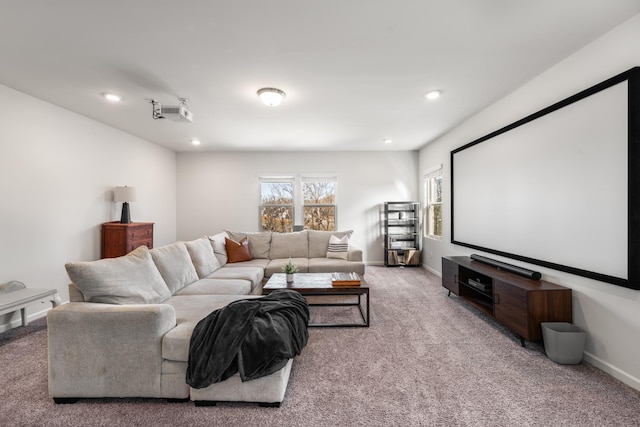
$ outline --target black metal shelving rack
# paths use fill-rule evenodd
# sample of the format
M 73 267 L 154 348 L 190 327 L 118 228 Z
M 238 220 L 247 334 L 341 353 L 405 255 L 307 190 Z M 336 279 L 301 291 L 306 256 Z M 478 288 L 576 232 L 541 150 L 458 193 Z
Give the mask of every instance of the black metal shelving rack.
M 420 246 L 421 242 L 420 231 L 420 203 L 413 201 L 407 201 L 403 202 L 385 202 L 384 205 L 384 261 L 385 266 L 420 266 Z

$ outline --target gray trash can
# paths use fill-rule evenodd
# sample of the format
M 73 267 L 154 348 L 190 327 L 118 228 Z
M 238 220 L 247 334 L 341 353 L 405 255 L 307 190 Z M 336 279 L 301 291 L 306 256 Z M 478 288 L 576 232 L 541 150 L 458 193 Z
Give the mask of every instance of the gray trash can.
M 587 333 L 574 325 L 570 323 L 562 322 L 542 322 L 541 324 L 546 355 L 555 362 L 561 364 L 579 364 L 582 360 Z

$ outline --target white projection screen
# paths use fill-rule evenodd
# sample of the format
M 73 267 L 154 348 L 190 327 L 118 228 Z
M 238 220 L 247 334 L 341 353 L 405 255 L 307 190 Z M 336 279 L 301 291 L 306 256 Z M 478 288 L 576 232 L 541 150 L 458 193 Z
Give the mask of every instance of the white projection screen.
M 451 213 L 452 243 L 634 289 L 640 289 L 638 238 L 640 229 L 639 190 L 640 172 L 638 138 L 640 124 L 639 107 L 640 67 L 636 67 L 451 152 L 452 206 Z

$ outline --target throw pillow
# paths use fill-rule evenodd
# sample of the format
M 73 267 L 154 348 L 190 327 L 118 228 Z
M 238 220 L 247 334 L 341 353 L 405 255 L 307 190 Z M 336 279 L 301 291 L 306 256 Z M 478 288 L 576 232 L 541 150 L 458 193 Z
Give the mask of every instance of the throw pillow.
M 334 258 L 348 260 L 349 237 L 345 234 L 343 237 L 339 237 L 332 235 L 329 240 L 326 258 Z
M 154 263 L 147 247 L 141 246 L 125 256 L 94 261 L 67 263 L 65 267 L 70 279 L 83 294 L 85 302 L 91 302 L 113 304 L 154 304 L 159 303 L 169 298 L 172 295 Z
M 151 249 L 149 252 L 157 268 L 172 294 L 174 294 L 184 287 L 198 280 L 198 275 L 185 245 L 182 241 L 178 241 L 171 244 Z
M 352 230 L 344 231 L 330 231 L 308 230 L 309 244 L 309 258 L 325 258 L 327 253 L 329 238 L 330 240 L 331 235 L 341 238 L 346 235 L 350 238 L 353 232 Z
M 220 263 L 214 254 L 212 246 L 208 238 L 204 237 L 195 240 L 184 242 L 186 246 L 190 256 L 199 278 L 203 278 L 220 268 Z
M 248 239 L 245 237 L 239 242 L 225 238 L 225 243 L 228 260 L 229 263 L 248 261 L 252 260 L 249 248 Z
M 224 231 L 219 233 L 208 237 L 210 241 L 215 256 L 221 266 L 225 265 L 228 261 L 227 256 L 225 242 L 225 238 L 230 237 Z
M 238 242 L 247 237 L 248 239 L 250 252 L 253 259 L 268 259 L 271 243 L 271 237 L 272 233 L 270 231 L 262 232 L 252 232 L 250 233 L 225 230 L 231 240 Z

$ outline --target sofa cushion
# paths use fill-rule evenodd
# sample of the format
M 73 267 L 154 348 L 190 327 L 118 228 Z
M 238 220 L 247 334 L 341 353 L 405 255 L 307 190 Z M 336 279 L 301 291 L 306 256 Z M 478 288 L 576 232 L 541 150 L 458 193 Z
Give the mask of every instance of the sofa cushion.
M 240 279 L 201 279 L 185 287 L 176 293 L 175 296 L 190 295 L 249 295 L 252 290 L 252 283 L 250 280 Z
M 326 255 L 327 258 L 335 258 L 347 260 L 348 259 L 349 239 L 346 235 L 340 238 L 332 235 L 329 240 L 328 247 Z
M 94 261 L 67 263 L 65 267 L 70 279 L 83 294 L 85 302 L 93 302 L 111 304 L 155 304 L 163 301 L 170 297 L 171 293 L 154 262 L 146 246 L 141 246 L 124 256 Z
M 232 263 L 252 260 L 251 254 L 249 248 L 248 239 L 245 237 L 239 241 L 235 241 L 227 238 L 225 238 L 225 245 L 228 259 L 228 263 Z
M 251 294 L 260 294 L 262 289 L 261 288 L 262 280 L 264 277 L 264 267 L 240 266 L 233 266 L 233 264 L 227 264 L 227 265 L 219 269 L 207 276 L 207 279 L 241 279 L 251 281 Z M 242 266 L 244 263 L 240 263 Z
M 151 249 L 150 253 L 156 266 L 172 294 L 199 279 L 184 242 L 178 241 L 171 244 Z
M 255 298 L 255 296 L 232 295 L 184 295 L 171 297 L 165 302 L 174 308 L 176 317 L 176 327 L 169 331 L 162 339 L 162 357 L 169 360 L 187 362 L 191 335 L 196 324 L 202 319 L 212 312 L 223 307 L 236 300 L 243 299 Z
M 322 257 L 324 258 L 310 258 L 308 264 L 308 269 L 309 273 L 320 273 L 343 272 L 355 272 L 362 276 L 365 274 L 365 263 L 358 261 L 351 261 Z
M 329 240 L 332 235 L 340 238 L 347 235 L 350 239 L 353 232 L 352 230 L 344 231 L 336 231 L 334 232 L 330 231 L 308 230 L 309 242 L 309 258 L 321 258 L 326 257 L 327 253 Z
M 271 244 L 269 255 L 270 260 L 288 258 L 308 258 L 309 254 L 309 247 L 308 234 L 307 230 L 299 232 L 287 233 L 272 233 Z
M 289 359 L 287 363 L 284 367 L 269 375 L 251 380 L 243 382 L 238 372 L 225 380 L 200 389 L 190 388 L 190 397 L 192 401 L 231 401 L 267 403 L 282 402 L 284 399 L 292 365 L 294 359 Z
M 225 238 L 230 237 L 224 232 L 216 234 L 208 237 L 212 246 L 214 253 L 219 262 L 221 266 L 224 266 L 228 261 L 225 244 Z
M 249 261 L 248 261 L 233 263 L 228 263 L 224 266 L 225 268 L 248 267 L 259 267 L 263 269 L 269 264 L 270 260 L 268 259 L 253 259 Z
M 297 258 L 275 259 L 270 261 L 265 270 L 265 277 L 271 277 L 272 274 L 277 273 L 282 273 L 282 267 L 290 261 L 298 268 L 298 272 L 303 273 L 309 272 L 308 265 L 309 267 L 309 259 L 305 257 L 306 258 Z
M 225 230 L 231 240 L 238 242 L 244 238 L 248 238 L 249 248 L 252 258 L 256 259 L 269 259 L 269 254 L 271 242 L 271 237 L 272 233 L 270 231 L 253 233 L 229 231 L 230 230 Z
M 203 278 L 217 269 L 221 267 L 221 266 L 213 251 L 212 246 L 208 238 L 204 237 L 195 240 L 184 242 L 190 256 L 199 278 Z

